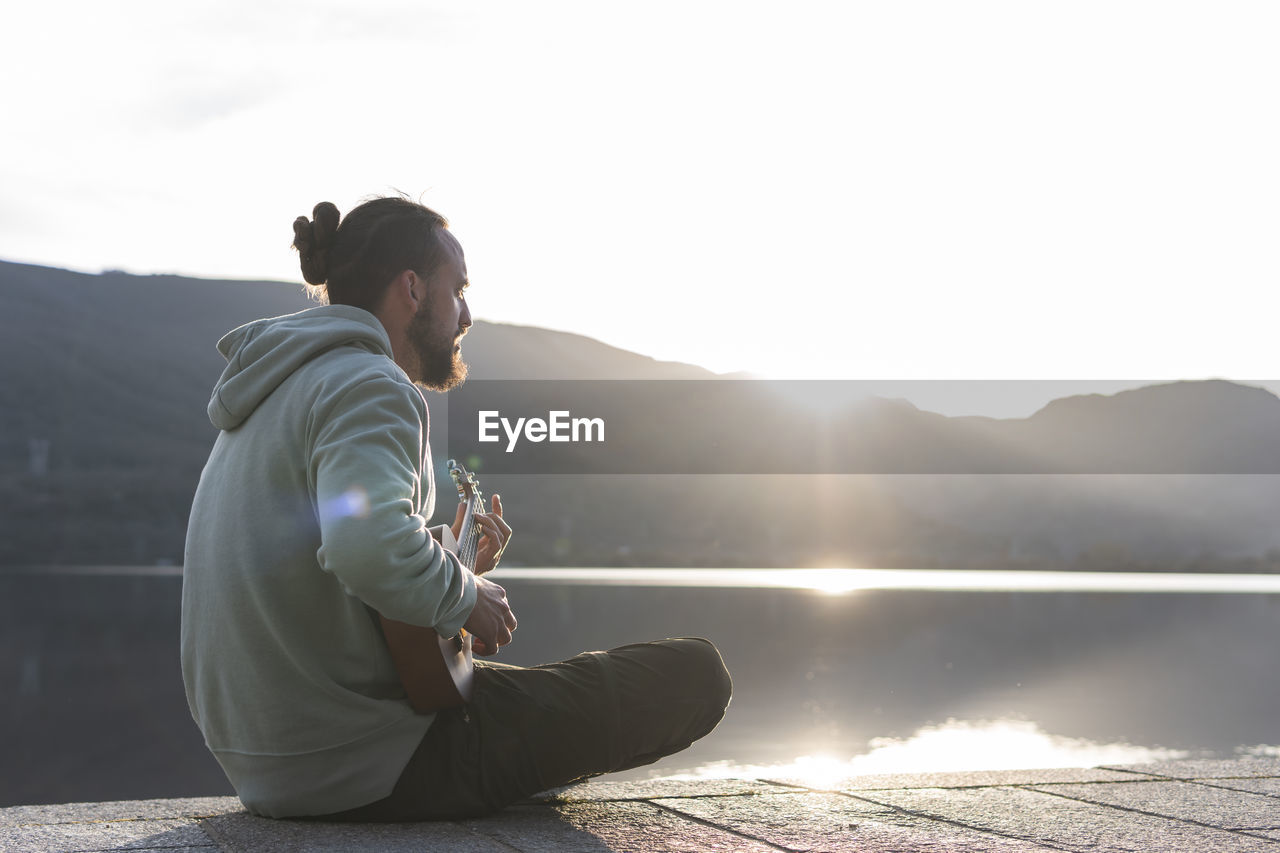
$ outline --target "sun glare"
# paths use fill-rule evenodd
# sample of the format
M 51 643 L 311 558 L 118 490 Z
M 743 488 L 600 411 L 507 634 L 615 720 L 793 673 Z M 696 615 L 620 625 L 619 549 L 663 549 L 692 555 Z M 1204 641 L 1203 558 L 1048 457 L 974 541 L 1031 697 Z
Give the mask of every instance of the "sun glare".
M 798 588 L 805 588 L 828 595 L 842 595 L 868 587 L 863 572 L 851 569 L 827 568 L 829 569 L 806 569 L 792 570 L 798 576 L 793 580 Z
M 907 739 L 875 738 L 870 741 L 871 751 L 850 761 L 858 773 L 931 772 L 937 771 L 1042 769 L 1136 763 L 1185 757 L 1186 753 L 1174 750 L 1148 748 L 1125 743 L 1104 744 L 1080 738 L 1070 738 L 1046 733 L 1034 722 L 1017 719 L 1002 719 L 991 721 L 964 721 L 948 720 L 945 724 L 923 728 Z
M 670 778 L 685 779 L 729 778 L 775 780 L 817 788 L 836 788 L 851 777 L 887 774 L 1048 769 L 1137 763 L 1184 758 L 1189 754 L 1179 750 L 1146 747 L 1120 742 L 1107 744 L 1045 733 L 1035 722 L 1018 719 L 963 721 L 952 719 L 943 724 L 921 728 L 908 738 L 872 737 L 868 753 L 844 759 L 827 754 L 802 755 L 790 762 L 770 765 L 741 765 L 728 762 L 715 762 Z

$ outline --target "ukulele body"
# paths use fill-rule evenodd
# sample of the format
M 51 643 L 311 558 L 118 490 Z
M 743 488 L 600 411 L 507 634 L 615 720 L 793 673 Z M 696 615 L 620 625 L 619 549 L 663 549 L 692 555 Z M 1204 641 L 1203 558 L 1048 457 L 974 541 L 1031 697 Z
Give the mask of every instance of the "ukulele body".
M 464 629 L 455 637 L 442 637 L 431 628 L 413 625 L 380 616 L 382 628 L 398 675 L 411 706 L 420 714 L 464 705 L 471 698 L 474 678 L 474 665 L 471 636 Z M 475 476 L 452 459 L 447 462 L 461 501 L 466 506 L 458 540 L 454 543 L 459 561 L 466 570 L 474 570 L 478 545 L 478 531 L 473 520 L 478 507 L 482 506 L 481 495 Z
M 471 636 L 464 631 L 455 637 L 444 638 L 431 628 L 412 625 L 382 617 L 382 626 L 394 664 L 411 706 L 417 713 L 427 713 L 463 705 L 471 699 L 474 677 L 474 666 Z

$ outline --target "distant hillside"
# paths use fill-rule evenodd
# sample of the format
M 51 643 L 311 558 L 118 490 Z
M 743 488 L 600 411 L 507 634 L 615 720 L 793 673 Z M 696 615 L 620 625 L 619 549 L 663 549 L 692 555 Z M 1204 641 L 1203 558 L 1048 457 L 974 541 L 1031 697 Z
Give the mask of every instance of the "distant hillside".
M 840 436 L 846 448 L 880 464 L 880 476 L 746 476 L 484 477 L 486 492 L 502 491 L 519 534 L 510 563 L 674 565 L 850 565 L 1141 568 L 1280 568 L 1280 538 L 1272 521 L 1280 477 L 1251 477 L 1280 463 L 1280 400 L 1264 390 L 1222 383 L 1171 383 L 1107 397 L 1074 397 L 1055 401 L 1028 419 L 946 418 L 898 401 L 870 401 L 852 410 Z M 0 564 L 179 562 L 190 500 L 215 433 L 204 414 L 209 392 L 224 363 L 213 345 L 226 330 L 259 317 L 291 313 L 311 306 L 299 285 L 274 282 L 210 281 L 175 276 L 91 275 L 0 261 Z M 690 365 L 661 362 L 577 335 L 523 326 L 478 322 L 465 343 L 474 379 L 711 379 L 714 374 Z M 1159 471 L 1173 459 L 1176 477 L 1107 477 L 1113 463 L 1132 471 Z M 970 476 L 973 471 L 1042 471 L 1038 476 Z M 430 395 L 434 425 L 441 423 L 441 395 Z M 764 401 L 756 413 L 786 412 L 783 403 Z M 1097 476 L 1050 477 L 1052 471 L 1097 471 Z M 649 412 L 656 435 L 668 426 L 660 412 Z M 954 476 L 894 476 L 914 470 Z M 1200 471 L 1241 476 L 1191 476 Z
M 214 344 L 227 330 L 260 317 L 287 314 L 314 306 L 299 284 L 261 281 L 214 281 L 167 275 L 137 276 L 115 272 L 90 275 L 39 266 L 0 262 L 0 348 L 0 564 L 34 562 L 148 562 L 180 559 L 191 495 L 216 432 L 204 414 L 211 389 L 225 363 Z M 467 358 L 475 378 L 699 378 L 713 375 L 695 366 L 659 361 L 612 347 L 583 336 L 529 327 L 478 321 L 465 341 Z M 434 414 L 440 395 L 430 395 Z
M 607 345 L 586 336 L 535 327 L 479 321 L 465 339 L 465 350 L 471 378 L 488 380 L 493 379 L 707 379 L 716 375 L 694 365 L 662 361 Z

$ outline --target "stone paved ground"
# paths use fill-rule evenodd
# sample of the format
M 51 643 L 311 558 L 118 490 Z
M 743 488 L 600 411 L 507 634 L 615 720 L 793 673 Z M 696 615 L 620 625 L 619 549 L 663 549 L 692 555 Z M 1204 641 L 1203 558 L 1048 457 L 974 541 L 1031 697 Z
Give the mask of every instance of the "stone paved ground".
M 1124 851 L 1280 851 L 1280 758 L 1257 758 L 1226 761 L 1190 761 L 1085 769 L 854 777 L 818 786 L 800 779 L 704 781 L 592 782 L 546 794 L 489 818 L 454 823 L 369 825 L 276 821 L 248 816 L 234 798 L 174 799 L 0 808 L 0 851 L 105 851 L 110 850 L 239 851 L 428 851 L 558 853 L 603 853 L 607 851 Z

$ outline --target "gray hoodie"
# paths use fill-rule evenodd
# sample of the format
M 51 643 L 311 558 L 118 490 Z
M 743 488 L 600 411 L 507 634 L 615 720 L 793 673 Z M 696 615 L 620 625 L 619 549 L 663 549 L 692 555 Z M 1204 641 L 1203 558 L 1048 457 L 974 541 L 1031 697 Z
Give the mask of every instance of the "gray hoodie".
M 184 561 L 181 652 L 188 703 L 208 745 L 249 811 L 274 817 L 330 813 L 386 797 L 434 718 L 411 711 L 378 624 L 378 614 L 452 635 L 463 625 L 475 601 L 475 577 L 434 540 L 426 524 L 435 504 L 426 406 L 420 391 L 392 360 L 389 338 L 373 314 L 347 306 L 326 306 L 241 326 L 218 342 L 228 364 L 213 392 L 208 415 L 220 432 L 193 500 Z

